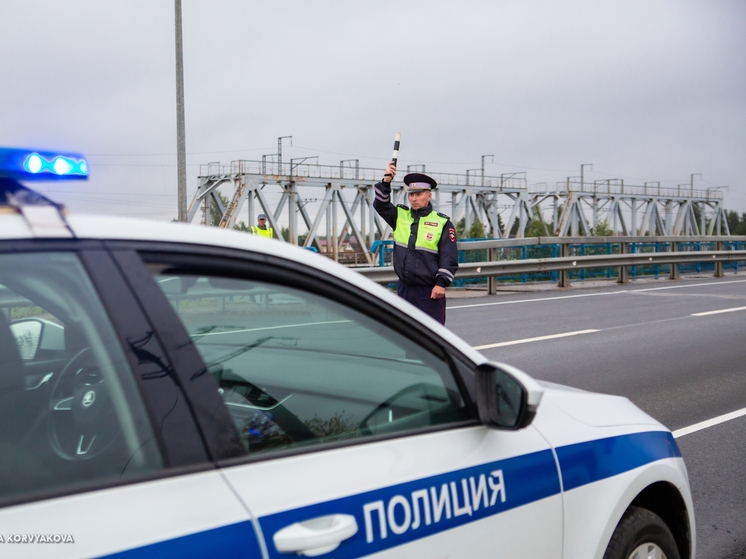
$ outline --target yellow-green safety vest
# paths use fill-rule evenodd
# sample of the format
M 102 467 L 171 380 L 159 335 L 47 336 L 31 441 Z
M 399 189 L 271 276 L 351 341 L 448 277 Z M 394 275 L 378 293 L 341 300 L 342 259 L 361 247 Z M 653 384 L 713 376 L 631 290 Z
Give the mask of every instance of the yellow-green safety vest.
M 272 238 L 273 236 L 273 230 L 270 226 L 265 229 L 262 229 L 256 226 L 250 227 L 250 233 L 260 236 Z
M 430 252 L 438 253 L 438 244 L 442 235 L 443 230 L 449 218 L 445 217 L 435 211 L 433 211 L 425 217 L 420 217 L 415 246 L 418 249 L 423 249 Z M 414 221 L 410 209 L 401 206 L 397 206 L 397 217 L 396 228 L 394 232 L 394 239 L 395 243 L 407 247 L 411 233 L 411 227 Z

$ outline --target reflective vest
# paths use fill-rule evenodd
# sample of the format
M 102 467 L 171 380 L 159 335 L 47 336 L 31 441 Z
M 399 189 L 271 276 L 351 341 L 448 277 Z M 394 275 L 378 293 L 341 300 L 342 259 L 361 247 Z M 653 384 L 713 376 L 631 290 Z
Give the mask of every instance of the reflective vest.
M 426 216 L 420 217 L 415 245 L 416 249 L 438 254 L 438 245 L 444 228 L 449 218 L 435 211 L 433 211 Z M 394 239 L 395 243 L 406 248 L 408 244 L 411 233 L 411 227 L 414 222 L 411 212 L 407 207 L 397 206 L 397 215 L 396 228 L 394 232 Z
M 262 229 L 256 226 L 252 226 L 249 230 L 251 233 L 260 236 L 272 238 L 273 236 L 273 230 L 270 226 L 265 229 Z

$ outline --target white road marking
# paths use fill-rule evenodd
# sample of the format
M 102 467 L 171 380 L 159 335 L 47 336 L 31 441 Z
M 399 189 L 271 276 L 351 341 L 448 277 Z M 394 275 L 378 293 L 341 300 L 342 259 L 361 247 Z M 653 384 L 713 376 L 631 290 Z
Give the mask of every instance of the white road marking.
M 725 284 L 746 282 L 746 280 L 732 280 L 730 281 L 716 282 L 700 283 L 688 285 L 680 285 L 663 287 L 642 289 L 627 291 L 632 293 L 636 292 L 640 292 L 660 290 L 674 289 L 683 288 L 704 286 L 721 285 Z
M 672 432 L 674 438 L 678 438 L 713 426 L 721 424 L 726 422 L 746 415 L 746 408 L 745 408 L 710 419 Z
M 557 297 L 488 303 L 448 307 L 449 310 L 454 309 L 511 304 L 536 302 L 602 295 L 612 295 L 619 294 L 694 287 L 717 285 L 746 282 L 746 280 L 734 280 L 725 282 L 714 282 L 641 289 L 626 291 L 618 291 Z M 675 439 L 702 430 L 742 417 L 746 415 L 746 408 L 738 410 L 671 432 Z M 552 339 L 597 332 L 600 330 L 584 330 L 573 332 L 505 342 L 472 347 L 479 350 Z M 734 308 L 692 314 L 691 316 L 700 316 L 746 310 L 746 306 Z
M 600 330 L 591 329 L 578 331 L 545 336 L 510 341 L 484 345 L 480 346 L 474 346 L 473 349 L 479 350 L 506 346 L 547 340 L 572 336 L 597 332 Z
M 659 290 L 663 290 L 695 287 L 717 285 L 746 282 L 746 280 L 734 280 L 728 281 L 701 283 L 686 285 L 680 285 L 663 287 L 628 290 L 597 293 L 583 294 L 564 296 L 539 298 L 522 300 L 482 303 L 466 305 L 448 306 L 447 310 L 470 308 L 489 306 L 550 301 L 583 297 L 603 296 L 630 293 L 634 293 Z
M 523 303 L 527 303 L 549 301 L 575 298 L 584 297 L 601 296 L 613 294 L 624 293 L 624 291 L 615 291 L 617 292 L 595 293 L 574 295 L 557 297 L 552 297 L 533 299 L 485 303 L 447 307 L 447 310 L 468 308 L 488 306 L 512 304 Z
M 746 310 L 746 307 L 739 307 L 735 308 L 732 308 L 713 311 L 709 311 L 705 312 L 691 314 L 691 316 L 704 316 L 717 314 L 737 311 Z

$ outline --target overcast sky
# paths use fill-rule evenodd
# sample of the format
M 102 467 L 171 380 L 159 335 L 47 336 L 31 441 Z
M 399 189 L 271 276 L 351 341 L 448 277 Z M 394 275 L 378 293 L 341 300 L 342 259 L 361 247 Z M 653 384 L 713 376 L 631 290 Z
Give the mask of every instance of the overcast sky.
M 588 179 L 623 178 L 628 185 L 660 180 L 663 186 L 687 185 L 693 172 L 695 188 L 728 186 L 724 207 L 746 213 L 746 2 L 742 0 L 506 1 L 298 1 L 183 0 L 188 202 L 196 190 L 200 163 L 258 158 L 276 150 L 278 136 L 294 136 L 283 148 L 283 158 L 318 155 L 322 164 L 337 165 L 341 159 L 359 158 L 361 166 L 385 168 L 395 132 L 402 132 L 401 165 L 426 163 L 428 171 L 460 172 L 481 166 L 481 155 L 494 154 L 485 168 L 488 175 L 525 171 L 529 183 L 554 183 L 579 173 L 584 162 Z M 0 146 L 63 149 L 89 155 L 91 181 L 43 188 L 74 211 L 141 216 L 168 221 L 176 216 L 176 125 L 174 1 L 4 0 L 0 4 L 1 89 Z

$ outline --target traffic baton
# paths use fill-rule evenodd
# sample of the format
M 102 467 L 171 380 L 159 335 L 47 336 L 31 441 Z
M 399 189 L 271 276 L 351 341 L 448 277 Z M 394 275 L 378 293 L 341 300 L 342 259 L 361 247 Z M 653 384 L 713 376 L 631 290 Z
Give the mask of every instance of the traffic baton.
M 395 136 L 394 148 L 393 149 L 392 161 L 396 166 L 398 161 L 401 133 L 397 132 Z M 388 172 L 385 176 L 387 177 L 391 176 Z

